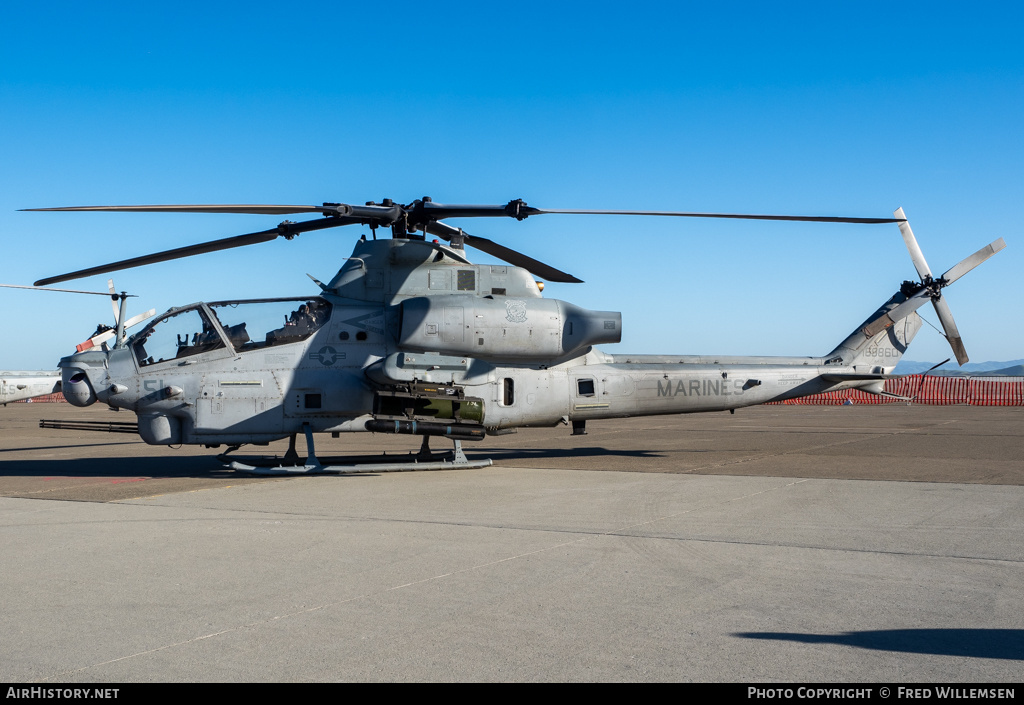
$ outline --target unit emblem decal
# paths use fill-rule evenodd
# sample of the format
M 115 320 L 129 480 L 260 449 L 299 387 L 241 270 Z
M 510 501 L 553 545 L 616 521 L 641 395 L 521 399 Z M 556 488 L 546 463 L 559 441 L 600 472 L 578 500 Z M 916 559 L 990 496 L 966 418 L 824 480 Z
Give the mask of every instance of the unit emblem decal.
M 527 313 L 526 302 L 521 300 L 507 300 L 505 304 L 507 312 L 506 318 L 509 322 L 520 323 L 527 321 Z

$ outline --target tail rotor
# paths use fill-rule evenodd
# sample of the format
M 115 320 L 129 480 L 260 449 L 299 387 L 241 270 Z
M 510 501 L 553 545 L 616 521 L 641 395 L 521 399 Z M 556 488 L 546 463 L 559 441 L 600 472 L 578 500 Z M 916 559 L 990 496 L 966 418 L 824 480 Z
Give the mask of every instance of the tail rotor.
M 1004 248 L 1006 242 L 1001 238 L 984 247 L 955 265 L 938 278 L 933 276 L 902 209 L 898 208 L 895 212 L 901 234 L 921 281 L 905 281 L 900 290 L 907 299 L 878 319 L 865 326 L 864 331 L 869 337 L 902 319 L 930 300 L 942 326 L 944 334 L 951 347 L 959 365 L 965 364 L 969 358 L 949 307 L 942 294 L 942 290 Z
M 76 346 L 76 351 L 81 352 L 99 346 L 118 335 L 114 347 L 119 347 L 124 344 L 125 337 L 124 332 L 129 328 L 155 315 L 156 310 L 152 309 L 125 320 L 123 327 L 120 322 L 124 316 L 126 298 L 136 297 L 125 292 L 116 292 L 111 278 L 108 282 L 109 292 L 101 292 L 65 289 L 48 287 L 5 284 L 0 284 L 0 287 L 104 296 L 110 297 L 114 315 L 114 327 L 108 327 L 101 324 L 93 336 Z
M 118 293 L 115 288 L 112 279 L 108 279 L 108 288 L 114 315 L 114 326 L 110 328 L 101 325 L 95 334 L 87 340 L 76 346 L 76 350 L 80 352 L 102 345 L 116 336 L 115 347 L 119 347 L 124 344 L 126 330 L 155 315 L 156 310 L 152 309 L 132 317 L 125 319 L 126 307 L 126 298 L 133 296 L 124 292 Z

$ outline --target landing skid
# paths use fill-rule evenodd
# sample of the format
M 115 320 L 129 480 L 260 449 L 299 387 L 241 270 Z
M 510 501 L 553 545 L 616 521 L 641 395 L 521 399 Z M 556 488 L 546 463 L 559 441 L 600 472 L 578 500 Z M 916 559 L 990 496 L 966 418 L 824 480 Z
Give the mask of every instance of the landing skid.
M 359 462 L 335 464 L 322 464 L 316 457 L 312 432 L 308 424 L 303 424 L 309 454 L 305 462 L 301 464 L 295 448 L 296 434 L 290 436 L 289 449 L 281 460 L 276 458 L 252 465 L 236 461 L 229 461 L 225 454 L 218 456 L 232 470 L 254 475 L 275 476 L 324 474 L 348 474 L 463 469 L 476 469 L 490 466 L 494 463 L 489 459 L 469 461 L 463 452 L 460 440 L 453 439 L 454 447 L 452 451 L 435 453 L 429 449 L 428 437 L 424 436 L 419 453 L 396 457 L 380 456 L 388 459 L 382 462 Z

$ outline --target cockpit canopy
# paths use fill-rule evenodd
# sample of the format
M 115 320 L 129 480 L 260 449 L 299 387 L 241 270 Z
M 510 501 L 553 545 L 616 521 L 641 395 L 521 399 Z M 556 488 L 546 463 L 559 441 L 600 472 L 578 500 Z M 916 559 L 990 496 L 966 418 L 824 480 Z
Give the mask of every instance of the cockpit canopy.
M 132 337 L 129 342 L 141 367 L 179 359 L 228 347 L 239 353 L 302 341 L 308 338 L 330 319 L 331 303 L 319 297 L 216 302 L 209 304 L 196 304 L 169 312 Z

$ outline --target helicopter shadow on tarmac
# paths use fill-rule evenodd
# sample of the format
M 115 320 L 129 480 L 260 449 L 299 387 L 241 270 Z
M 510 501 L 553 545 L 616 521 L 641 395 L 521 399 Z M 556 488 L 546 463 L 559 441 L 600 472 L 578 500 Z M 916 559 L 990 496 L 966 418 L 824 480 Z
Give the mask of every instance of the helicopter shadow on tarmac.
M 268 480 L 239 474 L 227 468 L 213 456 L 201 454 L 165 456 L 133 455 L 131 449 L 110 450 L 99 448 L 90 454 L 87 449 L 73 457 L 0 459 L 0 497 L 65 501 L 108 502 L 243 485 Z M 104 450 L 118 455 L 103 454 Z
M 168 457 L 143 457 L 127 455 L 68 459 L 26 459 L 0 460 L 0 497 L 16 497 L 61 500 L 110 501 L 264 481 L 270 478 L 233 470 L 215 456 L 203 455 Z M 390 453 L 386 455 L 324 456 L 319 459 L 327 466 L 342 466 L 371 463 L 393 463 L 388 472 L 429 472 L 424 468 L 416 466 L 415 453 Z M 529 458 L 548 458 L 553 460 L 572 457 L 571 451 L 512 451 L 501 455 L 502 459 Z M 235 460 L 253 465 L 272 468 L 282 464 L 282 455 L 268 454 L 261 456 L 228 456 Z M 380 476 L 383 472 L 371 469 L 334 476 L 373 478 Z M 585 449 L 585 457 L 595 457 L 606 454 L 601 448 Z M 450 465 L 447 470 L 473 469 Z M 473 453 L 482 457 L 496 455 L 491 453 Z M 306 475 L 302 473 L 289 473 L 284 476 Z M 273 475 L 272 479 L 279 480 L 283 475 Z M 643 453 L 628 453 L 642 458 Z
M 128 456 L 113 456 L 67 459 L 19 459 L 5 460 L 0 454 L 0 477 L 95 477 L 118 478 L 210 478 L 229 477 L 234 474 L 211 456 L 154 456 L 150 457 Z M 81 447 L 95 447 L 94 443 Z
M 69 459 L 9 458 L 11 453 L 49 451 L 51 446 L 25 447 L 0 450 L 0 483 L 5 478 L 109 478 L 113 481 L 131 481 L 139 479 L 227 479 L 240 477 L 238 473 L 230 469 L 216 455 L 161 456 L 115 455 L 118 451 L 111 446 L 139 446 L 138 442 L 114 443 L 86 443 L 60 446 L 65 449 L 83 448 L 82 456 L 90 454 L 88 449 L 103 448 L 101 456 Z M 469 450 L 470 458 L 492 458 L 495 462 L 523 460 L 549 460 L 554 461 L 590 458 L 628 457 L 639 460 L 659 458 L 663 455 L 653 451 L 611 449 L 599 446 L 568 448 L 482 448 Z M 412 460 L 416 453 L 409 451 L 389 451 L 384 454 L 325 455 L 319 458 L 324 464 L 341 465 L 409 461 L 409 471 L 419 471 Z M 278 465 L 282 459 L 281 453 L 246 453 L 242 451 L 226 458 L 261 465 Z M 357 474 L 365 476 L 378 474 L 371 471 Z
M 738 637 L 750 639 L 777 640 L 811 644 L 835 644 L 864 649 L 949 656 L 1014 660 L 1024 660 L 1024 629 L 973 629 L 937 628 L 933 629 L 905 629 L 856 631 L 836 634 L 812 634 L 773 632 L 746 632 L 733 634 Z

